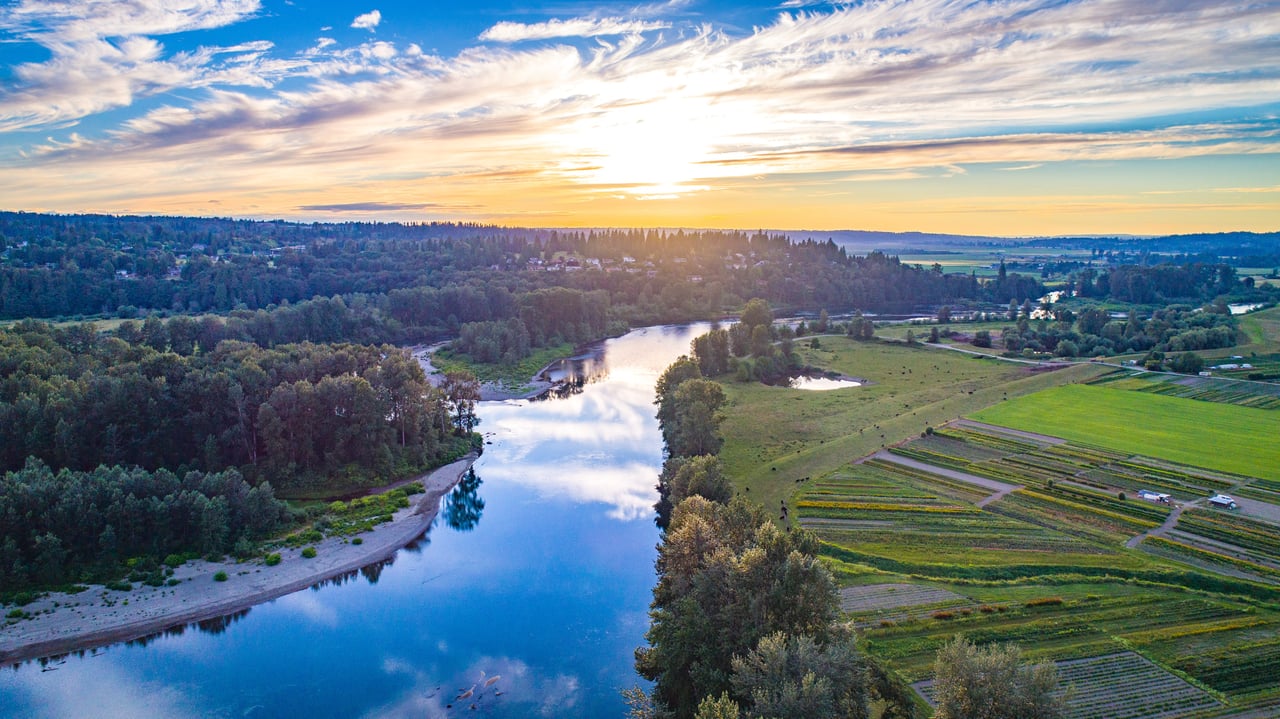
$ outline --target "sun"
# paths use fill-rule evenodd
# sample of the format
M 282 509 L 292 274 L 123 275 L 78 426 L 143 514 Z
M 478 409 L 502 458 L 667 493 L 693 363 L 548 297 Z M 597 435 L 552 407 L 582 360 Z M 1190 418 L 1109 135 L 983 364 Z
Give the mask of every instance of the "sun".
M 708 176 L 708 163 L 714 159 L 721 128 L 704 103 L 672 99 L 611 113 L 605 121 L 588 130 L 581 138 L 581 157 L 591 168 L 581 179 L 598 191 L 638 199 L 665 199 L 711 189 L 701 182 Z

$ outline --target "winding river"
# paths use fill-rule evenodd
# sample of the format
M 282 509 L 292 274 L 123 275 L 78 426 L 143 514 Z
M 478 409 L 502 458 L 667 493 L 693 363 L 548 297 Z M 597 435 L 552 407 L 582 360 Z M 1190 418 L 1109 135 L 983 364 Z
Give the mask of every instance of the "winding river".
M 0 717 L 618 717 L 626 714 L 620 691 L 641 682 L 632 669 L 633 650 L 644 641 L 658 534 L 652 520 L 656 478 L 661 462 L 661 440 L 654 417 L 653 388 L 659 374 L 706 326 L 649 327 L 603 343 L 558 371 L 573 378 L 572 389 L 542 400 L 481 403 L 478 410 L 487 445 L 471 476 L 448 498 L 434 529 L 386 564 L 260 605 L 240 614 L 139 642 L 112 646 L 58 660 L 0 670 Z

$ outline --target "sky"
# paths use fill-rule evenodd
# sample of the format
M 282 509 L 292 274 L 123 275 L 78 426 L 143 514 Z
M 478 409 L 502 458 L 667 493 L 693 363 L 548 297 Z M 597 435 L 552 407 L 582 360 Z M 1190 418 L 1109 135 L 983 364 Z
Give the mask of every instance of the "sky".
M 0 209 L 312 220 L 459 221 L 546 227 L 678 227 L 917 231 L 1006 236 L 1280 230 L 1280 0 L 872 0 L 839 5 L 809 0 L 602 2 L 315 0 L 0 0 Z

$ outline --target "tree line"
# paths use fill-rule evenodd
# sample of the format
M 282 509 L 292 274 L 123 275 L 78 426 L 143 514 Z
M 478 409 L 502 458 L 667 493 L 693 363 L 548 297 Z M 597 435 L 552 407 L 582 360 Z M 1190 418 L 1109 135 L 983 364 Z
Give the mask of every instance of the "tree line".
M 171 554 L 219 555 L 239 549 L 247 552 L 254 541 L 270 536 L 287 522 L 286 504 L 275 498 L 270 482 L 251 486 L 235 469 L 209 473 L 193 471 L 180 476 L 163 468 L 154 472 L 139 468 L 99 467 L 90 471 L 54 470 L 38 459 L 30 459 L 21 469 L 0 474 L 0 586 L 7 592 L 37 586 L 45 587 L 98 578 L 114 578 L 123 560 L 140 556 L 161 557 Z
M 457 378 L 447 392 L 429 386 L 419 364 L 404 350 L 390 346 L 298 343 L 268 347 L 227 339 L 209 347 L 196 343 L 187 355 L 173 351 L 173 333 L 158 321 L 110 337 L 89 325 L 54 326 L 27 320 L 0 331 L 0 469 L 17 470 L 32 456 L 52 467 L 88 471 L 103 464 L 216 472 L 235 467 L 254 483 L 269 478 L 280 491 L 323 483 L 372 483 L 436 464 L 467 450 L 470 441 L 458 413 L 465 413 L 475 390 L 474 379 Z

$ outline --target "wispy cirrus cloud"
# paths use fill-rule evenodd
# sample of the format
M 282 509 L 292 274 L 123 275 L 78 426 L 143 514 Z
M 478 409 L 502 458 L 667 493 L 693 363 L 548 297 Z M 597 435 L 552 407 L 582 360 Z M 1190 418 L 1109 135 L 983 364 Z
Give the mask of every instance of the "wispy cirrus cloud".
M 999 3 L 891 0 L 824 11 L 786 12 L 744 34 L 706 24 L 678 25 L 659 14 L 495 24 L 480 37 L 487 42 L 445 58 L 404 42 L 372 41 L 346 48 L 327 38 L 295 57 L 272 57 L 270 45 L 251 44 L 168 58 L 152 37 L 108 43 L 127 58 L 109 63 L 132 84 L 114 93 L 67 87 L 65 96 L 95 98 L 78 109 L 36 114 L 55 81 L 33 82 L 25 115 L 17 94 L 0 94 L 0 121 L 47 128 L 100 108 L 125 106 L 142 93 L 189 84 L 203 90 L 131 117 L 104 133 L 63 136 L 27 147 L 17 170 L 31 178 L 58 176 L 73 184 L 119 165 L 146 169 L 158 192 L 178 181 L 194 194 L 251 186 L 242 173 L 253 167 L 259 182 L 308 194 L 341 187 L 344 199 L 281 204 L 280 213 L 386 198 L 377 175 L 413 176 L 413 186 L 396 185 L 397 197 L 438 197 L 443 207 L 482 207 L 499 201 L 488 175 L 522 188 L 501 196 L 514 212 L 570 207 L 617 197 L 677 199 L 689 193 L 741 187 L 766 175 L 775 186 L 799 176 L 906 179 L 943 176 L 966 164 L 998 163 L 1022 170 L 1068 160 L 1123 160 L 1276 153 L 1280 71 L 1274 63 L 1274 39 L 1280 32 L 1280 10 L 1273 4 L 1212 0 L 1186 5 L 1128 0 L 1011 0 Z M 1216 123 L 1190 119 L 1208 108 L 1237 118 Z M 120 190 L 82 185 L 76 189 L 105 197 Z M 288 89 L 277 89 L 278 78 L 293 77 Z M 580 38 L 595 38 L 595 47 L 580 47 Z M 676 32 L 639 36 L 666 27 Z M 406 212 L 412 203 L 389 203 Z
M 16 82 L 0 91 L 0 132 L 71 123 L 98 112 L 131 105 L 138 99 L 174 90 L 217 85 L 267 86 L 268 79 L 284 72 L 293 64 L 266 56 L 274 45 L 264 40 L 227 47 L 202 47 L 197 50 L 167 54 L 156 36 L 222 27 L 251 17 L 261 10 L 259 0 L 141 0 L 125 3 L 102 0 L 24 0 L 0 10 L 0 30 L 44 47 L 51 56 L 45 61 L 23 63 L 12 68 Z
M 664 22 L 639 20 L 616 17 L 602 18 L 575 18 L 566 20 L 554 19 L 545 22 L 529 24 L 507 21 L 502 21 L 487 29 L 479 36 L 479 40 L 505 43 L 573 37 L 593 37 L 634 34 L 669 28 L 671 24 Z

